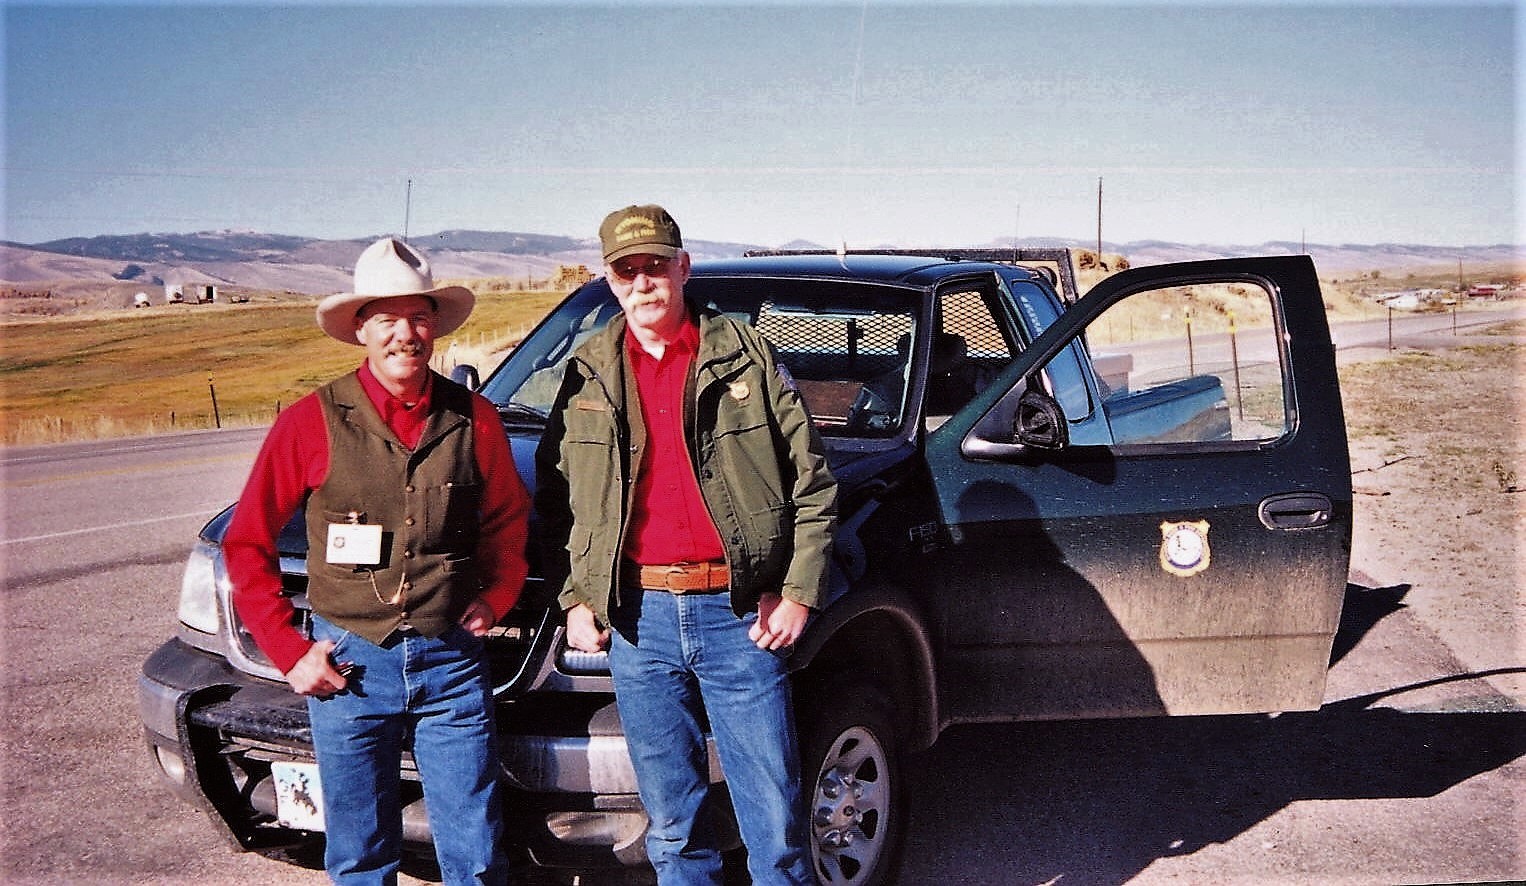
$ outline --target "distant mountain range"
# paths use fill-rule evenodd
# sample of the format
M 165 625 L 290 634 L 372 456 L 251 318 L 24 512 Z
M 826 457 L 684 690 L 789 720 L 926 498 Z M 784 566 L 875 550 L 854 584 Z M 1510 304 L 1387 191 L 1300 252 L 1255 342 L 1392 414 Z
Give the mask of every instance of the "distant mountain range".
M 349 289 L 354 259 L 373 239 L 327 240 L 244 231 L 215 231 L 184 234 L 106 235 L 29 244 L 0 242 L 0 284 L 15 288 L 88 283 L 154 286 L 201 283 L 317 295 Z M 1103 242 L 1104 252 L 1125 255 L 1134 266 L 1205 258 L 1309 252 L 1324 276 L 1405 269 L 1516 264 L 1523 260 L 1523 248 L 1515 246 L 1440 247 L 1396 244 L 1330 245 L 1275 241 L 1253 246 L 1239 246 L 1138 241 L 1119 244 Z M 562 265 L 583 264 L 595 269 L 600 261 L 597 240 L 530 233 L 453 230 L 409 238 L 429 255 L 436 279 L 497 277 L 545 278 Z M 760 245 L 693 240 L 686 244 L 696 259 L 737 256 Z M 1095 244 L 1056 238 L 1028 238 L 1018 245 L 1090 248 Z M 979 244 L 928 244 L 942 251 L 962 246 L 991 247 L 1013 246 L 1010 241 Z M 783 248 L 824 248 L 798 240 Z

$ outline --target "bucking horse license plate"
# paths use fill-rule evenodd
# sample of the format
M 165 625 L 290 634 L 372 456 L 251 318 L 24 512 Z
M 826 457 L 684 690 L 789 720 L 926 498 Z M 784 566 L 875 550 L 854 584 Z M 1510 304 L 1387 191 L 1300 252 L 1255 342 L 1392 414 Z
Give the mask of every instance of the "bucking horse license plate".
M 278 821 L 282 826 L 311 831 L 325 831 L 322 800 L 322 790 L 317 764 L 293 762 L 273 762 L 271 768 L 276 794 Z

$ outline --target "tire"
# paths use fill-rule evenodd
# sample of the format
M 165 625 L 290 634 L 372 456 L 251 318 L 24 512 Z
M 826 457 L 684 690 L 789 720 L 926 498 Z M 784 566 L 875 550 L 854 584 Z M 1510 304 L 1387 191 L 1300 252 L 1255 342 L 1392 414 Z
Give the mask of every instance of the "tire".
M 907 806 L 900 762 L 900 741 L 887 712 L 877 702 L 878 690 L 858 685 L 820 694 L 802 717 L 802 781 L 807 800 L 812 861 L 820 886 L 880 886 L 894 882 L 907 821 Z

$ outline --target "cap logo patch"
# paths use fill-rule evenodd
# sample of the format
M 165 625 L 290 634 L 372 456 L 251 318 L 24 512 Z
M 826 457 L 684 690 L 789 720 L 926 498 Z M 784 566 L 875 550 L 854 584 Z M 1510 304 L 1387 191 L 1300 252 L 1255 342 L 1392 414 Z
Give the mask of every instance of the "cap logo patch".
M 637 217 L 631 217 L 620 221 L 615 230 L 616 241 L 622 243 L 644 238 L 656 237 L 657 233 L 656 225 L 649 219 Z

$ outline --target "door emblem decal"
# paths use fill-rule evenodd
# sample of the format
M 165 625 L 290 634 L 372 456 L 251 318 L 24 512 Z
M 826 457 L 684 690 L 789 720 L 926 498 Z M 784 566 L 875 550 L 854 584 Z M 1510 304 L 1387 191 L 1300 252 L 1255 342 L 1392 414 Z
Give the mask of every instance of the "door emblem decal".
M 1161 523 L 1162 540 L 1159 553 L 1160 564 L 1165 571 L 1177 576 L 1188 577 L 1202 572 L 1209 566 L 1211 553 L 1208 541 L 1209 525 L 1207 521 L 1168 522 Z

